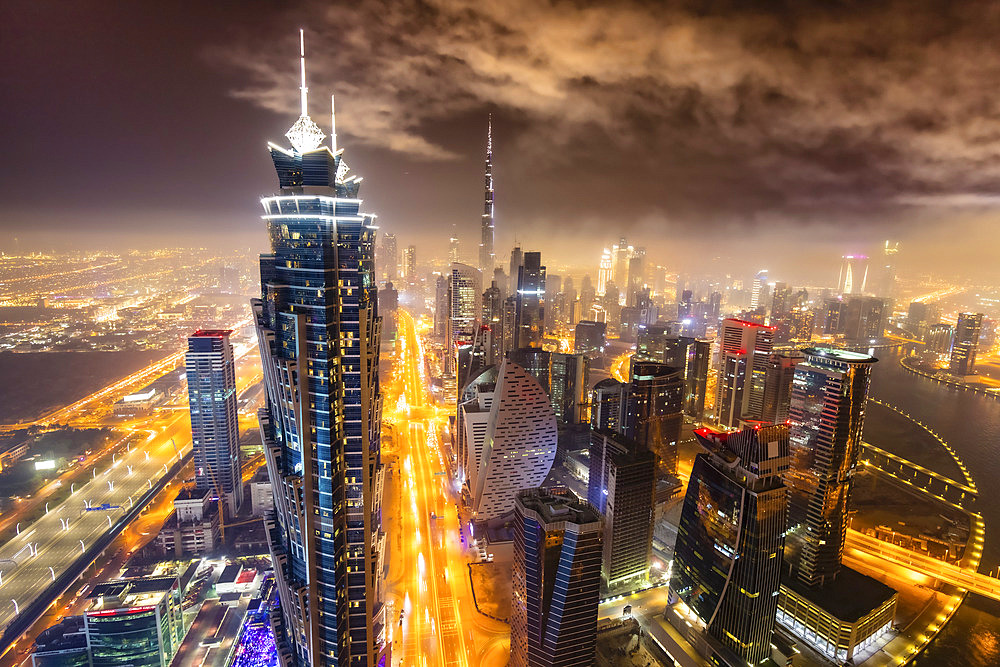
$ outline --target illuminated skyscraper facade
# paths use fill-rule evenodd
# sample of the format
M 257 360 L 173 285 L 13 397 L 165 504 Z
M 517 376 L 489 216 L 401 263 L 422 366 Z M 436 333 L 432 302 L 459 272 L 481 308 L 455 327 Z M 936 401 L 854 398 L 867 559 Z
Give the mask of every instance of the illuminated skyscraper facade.
M 595 663 L 602 552 L 601 519 L 594 507 L 576 500 L 570 492 L 544 489 L 532 489 L 517 493 L 514 509 L 514 554 L 512 570 L 513 584 L 511 616 L 511 667 L 591 667 Z
M 544 336 L 544 319 L 546 295 L 546 267 L 541 265 L 541 252 L 528 252 L 524 254 L 523 264 L 519 267 L 516 298 L 515 348 L 540 347 Z
M 716 403 L 720 425 L 737 428 L 740 419 L 759 420 L 763 409 L 767 363 L 773 347 L 773 328 L 752 322 L 728 318 L 723 321 L 720 334 L 720 342 L 717 391 L 718 395 Z
M 789 516 L 789 561 L 799 580 L 809 586 L 821 585 L 834 579 L 840 570 L 848 521 L 848 503 L 859 458 L 866 402 L 872 365 L 878 360 L 865 354 L 826 348 L 803 349 L 806 359 L 794 366 L 789 414 L 791 465 L 784 479 L 790 493 Z
M 838 280 L 838 292 L 843 295 L 863 294 L 867 287 L 869 261 L 867 256 L 859 255 L 848 255 L 842 257 L 842 263 Z
M 667 612 L 668 619 L 692 640 L 692 633 L 707 633 L 707 642 L 694 641 L 714 657 L 709 663 L 739 666 L 757 664 L 770 656 L 770 644 L 777 611 L 788 495 L 780 479 L 789 461 L 788 426 L 774 425 L 729 433 L 697 428 L 695 435 L 708 452 L 696 456 L 681 513 L 670 585 L 671 601 L 681 600 L 694 615 L 691 623 L 676 608 Z
M 983 314 L 979 313 L 960 313 L 958 319 L 950 353 L 949 371 L 954 375 L 963 376 L 970 375 L 974 371 L 982 326 Z
M 613 266 L 613 262 L 611 250 L 605 248 L 602 253 L 599 268 L 597 286 L 597 296 L 604 296 L 607 284 L 612 280 Z
M 768 271 L 765 269 L 758 272 L 753 279 L 751 292 L 750 309 L 753 310 L 764 304 L 761 303 L 761 295 L 767 284 L 768 278 Z
M 511 511 L 516 493 L 521 490 L 539 487 L 550 472 L 556 454 L 558 435 L 555 415 L 547 395 L 537 380 L 518 364 L 506 359 L 499 368 L 491 405 L 487 430 L 475 485 L 472 489 L 472 508 L 477 520 L 484 521 L 497 518 Z
M 359 179 L 350 174 L 332 131 L 331 145 L 321 145 L 324 135 L 306 113 L 303 57 L 302 114 L 288 134 L 293 149 L 268 145 L 279 180 L 279 193 L 261 199 L 271 250 L 260 258 L 262 295 L 252 302 L 268 399 L 259 416 L 267 466 L 274 493 L 274 516 L 266 522 L 283 620 L 277 631 L 279 649 L 293 664 L 380 667 L 388 660 L 384 629 L 383 591 L 385 538 L 381 524 L 381 494 L 384 472 L 380 454 L 381 399 L 378 372 L 380 329 L 374 269 L 375 217 L 360 210 Z
M 450 280 L 448 293 L 449 305 L 447 340 L 447 356 L 445 366 L 446 372 L 452 372 L 457 369 L 456 357 L 458 349 L 472 344 L 477 328 L 477 319 L 481 317 L 482 303 L 482 281 L 481 272 L 474 267 L 459 263 L 452 263 L 450 270 Z
M 492 154 L 492 123 L 491 118 L 488 124 L 487 146 L 485 164 L 485 186 L 484 209 L 481 221 L 481 240 L 479 246 L 479 269 L 487 280 L 491 279 L 495 267 L 496 261 L 494 246 L 495 227 L 494 216 L 494 198 Z
M 196 489 L 210 491 L 224 497 L 230 513 L 233 517 L 241 505 L 243 489 L 240 456 L 234 355 L 229 338 L 231 330 L 200 330 L 189 336 L 186 358 L 186 367 L 195 469 Z
M 620 430 L 626 438 L 638 443 L 656 455 L 660 469 L 667 474 L 675 474 L 677 467 L 677 446 L 683 424 L 684 385 L 683 370 L 655 362 L 641 362 L 632 360 L 630 380 L 625 393 L 624 422 Z

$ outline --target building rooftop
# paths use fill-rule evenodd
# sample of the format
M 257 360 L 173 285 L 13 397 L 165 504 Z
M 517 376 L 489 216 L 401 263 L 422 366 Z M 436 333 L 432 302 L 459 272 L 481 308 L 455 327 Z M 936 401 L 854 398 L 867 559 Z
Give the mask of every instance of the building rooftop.
M 874 363 L 879 360 L 867 354 L 842 349 L 812 347 L 801 350 L 807 357 L 817 357 L 824 358 L 843 363 Z
M 238 563 L 233 563 L 235 564 L 228 565 L 223 571 L 217 583 L 225 584 L 234 583 L 237 579 L 243 570 L 243 566 Z
M 171 590 L 177 585 L 177 576 L 164 576 L 162 577 L 145 577 L 119 580 L 108 582 L 95 586 L 88 596 L 90 603 L 87 609 L 87 614 L 98 614 L 102 611 L 155 605 Z
M 586 524 L 600 521 L 600 516 L 595 508 L 588 504 L 577 499 L 572 493 L 565 489 L 552 489 L 545 488 L 522 491 L 517 496 L 517 500 L 524 508 L 536 512 L 546 523 L 559 522 L 569 522 L 577 524 Z
M 811 588 L 801 583 L 796 577 L 789 577 L 781 583 L 809 600 L 840 620 L 853 623 L 880 606 L 897 594 L 895 590 L 879 581 L 844 565 L 835 580 L 823 586 Z
M 212 492 L 209 489 L 199 490 L 192 487 L 185 487 L 180 492 L 175 499 L 175 501 L 203 500 L 207 496 Z
M 193 338 L 198 337 L 207 337 L 218 338 L 228 336 L 232 334 L 234 330 L 224 330 L 200 329 L 189 336 Z

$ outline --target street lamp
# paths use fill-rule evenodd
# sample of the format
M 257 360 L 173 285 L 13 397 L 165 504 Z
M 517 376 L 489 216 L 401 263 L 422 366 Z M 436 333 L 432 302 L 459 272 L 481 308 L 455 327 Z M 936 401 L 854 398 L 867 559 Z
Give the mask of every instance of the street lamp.
M 15 613 L 19 615 L 19 607 L 17 602 L 16 599 L 12 598 L 11 600 L 14 605 L 15 609 Z
M 50 573 L 53 581 L 55 581 L 55 577 L 54 570 L 50 565 L 49 567 Z
M 83 540 L 79 540 L 79 541 L 81 545 L 81 552 L 85 552 L 85 546 Z

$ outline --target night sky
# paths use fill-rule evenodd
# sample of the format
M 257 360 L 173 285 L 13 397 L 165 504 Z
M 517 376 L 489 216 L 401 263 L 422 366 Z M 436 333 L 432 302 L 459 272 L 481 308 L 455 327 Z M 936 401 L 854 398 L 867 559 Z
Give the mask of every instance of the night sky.
M 800 273 L 835 272 L 839 254 L 870 251 L 886 237 L 903 241 L 902 266 L 996 276 L 1000 165 L 1000 3 L 990 2 L 506 2 L 74 2 L 6 2 L 0 10 L 0 53 L 5 83 L 0 115 L 7 153 L 0 182 L 0 249 L 65 246 L 122 248 L 158 244 L 259 246 L 265 242 L 257 198 L 276 187 L 265 141 L 285 144 L 284 133 L 298 115 L 297 28 L 305 27 L 311 115 L 328 133 L 330 92 L 337 93 L 338 139 L 354 172 L 366 177 L 361 193 L 383 228 L 426 255 L 441 250 L 454 225 L 471 259 L 482 205 L 482 166 L 487 114 L 494 113 L 498 254 L 506 255 L 514 238 L 545 253 L 549 264 L 592 262 L 620 233 L 676 267 L 694 271 L 708 256 L 744 271 L 759 265 Z

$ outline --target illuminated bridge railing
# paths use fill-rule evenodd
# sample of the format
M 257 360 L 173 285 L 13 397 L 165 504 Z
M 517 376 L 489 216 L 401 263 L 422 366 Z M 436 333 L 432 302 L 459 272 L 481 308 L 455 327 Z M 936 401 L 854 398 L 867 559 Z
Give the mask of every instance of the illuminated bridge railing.
M 863 443 L 859 459 L 861 463 L 877 472 L 885 475 L 916 492 L 926 495 L 955 508 L 971 513 L 975 512 L 975 503 L 978 497 L 978 490 L 972 486 L 951 479 L 892 453 L 868 443 Z
M 927 555 L 917 553 L 900 546 L 885 542 L 852 529 L 848 529 L 845 545 L 847 549 L 855 549 L 869 555 L 878 557 L 933 578 L 994 600 L 1000 600 L 1000 579 L 989 575 L 977 572 L 974 568 L 961 566 L 935 559 Z

